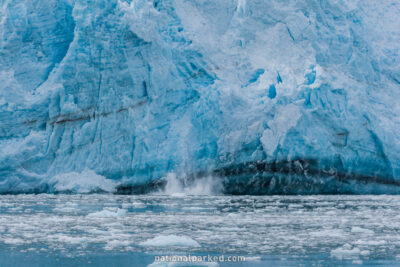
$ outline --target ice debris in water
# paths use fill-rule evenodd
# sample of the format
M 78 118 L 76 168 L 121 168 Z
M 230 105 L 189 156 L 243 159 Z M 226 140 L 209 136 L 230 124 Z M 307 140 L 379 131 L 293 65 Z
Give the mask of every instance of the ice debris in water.
M 349 244 L 346 244 L 341 247 L 335 249 L 331 251 L 331 257 L 334 257 L 341 260 L 346 259 L 356 259 L 360 257 L 361 256 L 367 256 L 370 254 L 368 250 L 361 250 L 357 247 L 353 247 Z
M 160 235 L 153 238 L 140 243 L 141 246 L 145 246 L 164 247 L 174 246 L 187 247 L 201 247 L 201 246 L 198 242 L 187 236 L 169 235 Z
M 125 216 L 127 211 L 124 209 L 117 208 L 115 209 L 104 209 L 100 211 L 88 214 L 87 217 L 100 217 L 98 218 L 105 217 L 123 217 Z

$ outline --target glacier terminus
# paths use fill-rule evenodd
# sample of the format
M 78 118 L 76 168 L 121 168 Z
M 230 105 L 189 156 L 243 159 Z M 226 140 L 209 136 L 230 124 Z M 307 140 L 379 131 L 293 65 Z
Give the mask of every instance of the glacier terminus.
M 350 193 L 399 194 L 400 189 L 400 3 L 395 0 L 368 1 L 354 0 L 270 0 L 152 0 L 0 0 L 0 193 L 93 192 L 141 193 L 162 186 L 166 178 L 173 175 L 186 182 L 203 178 L 221 181 L 223 192 L 231 194 L 281 194 Z

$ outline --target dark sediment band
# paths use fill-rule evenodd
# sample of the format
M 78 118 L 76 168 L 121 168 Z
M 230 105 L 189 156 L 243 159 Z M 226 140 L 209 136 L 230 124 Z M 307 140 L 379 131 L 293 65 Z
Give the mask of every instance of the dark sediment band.
M 237 195 L 276 195 L 283 194 L 288 195 L 305 194 L 400 194 L 400 181 L 389 177 L 373 176 L 342 172 L 332 168 L 328 170 L 315 168 L 319 165 L 317 160 L 300 160 L 276 162 L 269 163 L 263 162 L 253 162 L 229 166 L 215 170 L 211 172 L 200 172 L 187 176 L 186 180 L 189 184 L 195 180 L 209 175 L 222 180 L 223 189 L 223 193 Z M 143 194 L 155 191 L 162 190 L 166 184 L 166 180 L 160 179 L 149 183 L 138 185 L 124 185 L 117 188 L 116 194 Z

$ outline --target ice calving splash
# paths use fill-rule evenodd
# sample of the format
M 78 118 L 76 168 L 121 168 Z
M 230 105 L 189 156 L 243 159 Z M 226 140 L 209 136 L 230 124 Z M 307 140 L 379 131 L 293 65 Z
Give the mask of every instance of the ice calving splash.
M 166 184 L 165 184 L 164 188 L 159 191 L 159 193 L 174 196 L 197 195 L 213 195 L 222 194 L 223 187 L 222 184 L 222 180 L 218 177 L 207 176 L 193 179 L 188 179 L 184 177 L 179 177 L 174 173 L 169 173 L 164 179 Z

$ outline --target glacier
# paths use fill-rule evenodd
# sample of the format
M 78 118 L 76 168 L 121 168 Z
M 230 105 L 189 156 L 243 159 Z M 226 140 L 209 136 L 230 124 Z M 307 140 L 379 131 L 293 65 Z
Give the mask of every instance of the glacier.
M 126 193 L 145 192 L 163 184 L 164 178 L 171 174 L 184 178 L 185 182 L 201 177 L 221 179 L 227 194 L 400 193 L 400 3 L 395 0 L 368 1 L 356 0 L 218 0 L 11 0 L 0 0 L 0 193 L 85 192 L 92 190 Z

